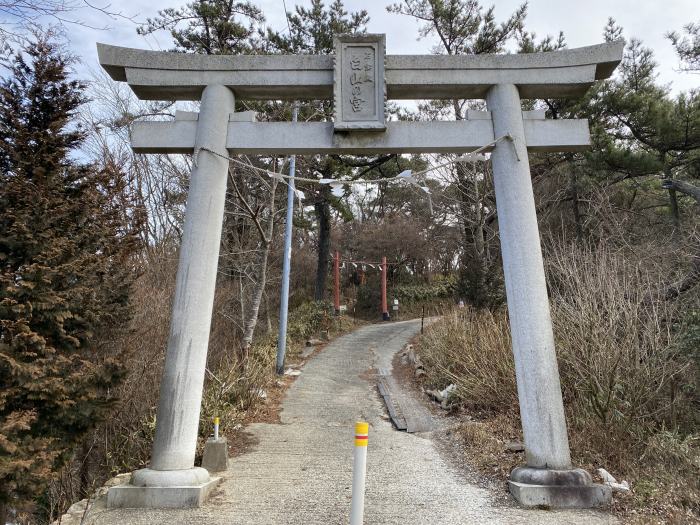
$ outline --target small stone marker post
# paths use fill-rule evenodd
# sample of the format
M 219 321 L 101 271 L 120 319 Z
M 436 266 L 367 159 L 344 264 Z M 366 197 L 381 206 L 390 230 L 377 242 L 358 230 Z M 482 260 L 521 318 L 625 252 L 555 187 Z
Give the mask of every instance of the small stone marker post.
M 227 439 L 219 437 L 219 429 L 220 417 L 214 418 L 214 433 L 213 437 L 208 438 L 205 444 L 202 461 L 202 467 L 211 473 L 222 472 L 228 470 L 228 452 Z

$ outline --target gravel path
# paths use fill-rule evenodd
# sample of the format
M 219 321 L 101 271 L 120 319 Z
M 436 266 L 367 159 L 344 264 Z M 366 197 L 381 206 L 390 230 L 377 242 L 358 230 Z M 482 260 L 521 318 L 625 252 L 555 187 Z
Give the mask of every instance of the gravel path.
M 354 421 L 363 420 L 370 422 L 365 517 L 365 524 L 567 524 L 571 523 L 600 524 L 617 523 L 609 514 L 589 511 L 546 511 L 521 509 L 511 504 L 496 503 L 488 490 L 469 482 L 469 478 L 442 457 L 430 434 L 409 434 L 393 430 L 375 388 L 375 378 L 369 372 L 370 367 L 391 369 L 391 358 L 419 331 L 419 322 L 408 321 L 367 326 L 334 341 L 306 364 L 302 374 L 290 388 L 282 406 L 281 424 L 253 424 L 248 429 L 257 443 L 250 451 L 232 459 L 229 472 L 208 503 L 200 509 L 177 510 L 105 509 L 102 500 L 94 506 L 86 522 L 97 524 L 246 524 L 347 524 L 349 515 Z

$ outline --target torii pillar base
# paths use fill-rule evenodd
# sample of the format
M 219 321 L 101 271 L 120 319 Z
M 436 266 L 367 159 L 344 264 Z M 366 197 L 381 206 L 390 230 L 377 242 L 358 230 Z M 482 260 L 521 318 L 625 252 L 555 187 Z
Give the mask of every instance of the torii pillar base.
M 201 506 L 220 481 L 221 477 L 211 477 L 206 469 L 196 467 L 191 469 L 170 471 L 160 471 L 149 469 L 143 469 L 135 471 L 129 484 L 115 486 L 109 489 L 107 497 L 108 507 L 115 508 L 192 508 Z
M 508 484 L 511 493 L 518 503 L 526 507 L 567 508 L 590 508 L 606 506 L 610 504 L 612 497 L 612 491 L 610 486 L 593 483 L 590 475 L 585 470 L 579 469 L 560 470 L 525 467 L 518 467 L 512 471 Z

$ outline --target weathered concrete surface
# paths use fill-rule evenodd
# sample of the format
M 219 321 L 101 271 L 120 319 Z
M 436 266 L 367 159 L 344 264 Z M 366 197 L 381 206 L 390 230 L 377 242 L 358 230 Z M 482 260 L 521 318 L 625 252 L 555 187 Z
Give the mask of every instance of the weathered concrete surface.
M 362 130 L 382 131 L 386 128 L 385 113 L 385 60 L 386 34 L 366 34 L 340 35 L 334 38 L 335 59 L 334 64 L 334 84 L 333 101 L 335 130 L 355 131 Z M 357 62 L 354 68 L 352 61 Z
M 228 125 L 226 148 L 232 154 L 343 154 L 418 153 L 422 152 L 443 153 L 459 153 L 472 151 L 491 142 L 496 138 L 490 119 L 478 118 L 458 121 L 404 122 L 387 122 L 386 132 L 335 133 L 333 123 L 313 122 L 232 122 Z M 590 144 L 588 121 L 581 119 L 548 120 L 528 118 L 523 122 L 527 149 L 532 152 L 563 151 L 586 151 Z M 155 121 L 133 122 L 131 144 L 134 151 L 140 153 L 193 153 L 197 121 L 180 119 L 171 122 Z
M 548 524 L 608 524 L 617 522 L 607 514 L 590 511 L 543 511 L 518 508 L 511 503 L 495 504 L 489 491 L 469 482 L 467 477 L 442 456 L 429 434 L 410 434 L 395 431 L 386 419 L 383 405 L 375 389 L 376 379 L 367 373 L 368 367 L 390 368 L 392 355 L 419 331 L 420 320 L 367 326 L 335 341 L 308 363 L 283 402 L 282 424 L 254 424 L 249 429 L 257 443 L 250 452 L 234 458 L 222 484 L 202 508 L 176 510 L 106 509 L 100 501 L 89 515 L 87 524 L 195 524 L 347 524 L 349 516 L 354 421 L 363 419 L 370 422 L 365 519 L 366 524 Z
M 219 482 L 220 478 L 207 476 L 207 480 L 198 485 L 138 486 L 130 484 L 116 486 L 109 489 L 107 496 L 107 506 L 114 508 L 156 508 L 160 509 L 167 508 L 181 509 L 201 506 Z M 172 470 L 167 473 L 172 474 Z
M 149 468 L 135 471 L 130 485 L 110 488 L 108 503 L 115 507 L 188 507 L 201 504 L 214 486 L 206 469 L 194 467 L 198 429 L 213 304 L 223 216 L 228 165 L 227 160 L 205 151 L 194 164 L 190 181 L 170 327 L 170 333 L 161 383 L 155 436 Z M 234 109 L 234 94 L 226 87 L 213 85 L 206 88 L 203 93 L 195 140 L 196 146 L 218 152 L 224 152 L 229 115 Z
M 191 174 L 170 327 L 170 331 L 160 392 L 155 439 L 151 461 L 151 468 L 159 471 L 189 469 L 194 466 L 194 460 L 212 314 L 224 209 L 228 161 L 205 151 L 197 158 Z M 234 109 L 234 94 L 226 87 L 213 85 L 206 88 L 203 95 L 195 142 L 197 148 L 207 148 L 216 152 L 224 152 L 229 115 Z
M 511 493 L 522 506 L 531 507 L 574 508 L 591 508 L 608 505 L 612 497 L 612 490 L 610 486 L 598 484 L 593 484 L 581 486 L 572 486 L 560 485 L 556 486 L 536 485 L 509 481 L 509 488 Z
M 227 438 L 217 438 L 219 439 L 210 438 L 206 441 L 202 459 L 202 467 L 212 473 L 227 471 L 229 467 L 228 448 Z
M 388 99 L 423 99 L 484 98 L 490 86 L 502 83 L 518 85 L 524 98 L 566 97 L 582 95 L 594 81 L 608 77 L 622 58 L 623 42 L 614 42 L 580 48 L 540 53 L 450 56 L 444 55 L 387 55 L 386 60 L 386 82 Z M 233 89 L 239 99 L 331 99 L 333 91 L 333 56 L 291 55 L 218 56 L 152 51 L 97 44 L 100 63 L 114 80 L 127 81 L 136 95 L 143 99 L 171 99 L 198 100 L 205 85 L 221 84 Z
M 487 101 L 496 135 L 510 134 L 514 141 L 503 141 L 496 145 L 491 157 L 508 309 L 516 374 L 518 395 L 526 452 L 527 465 L 535 468 L 569 469 L 571 464 L 568 440 L 554 341 L 528 156 L 518 88 L 514 85 L 498 85 L 491 88 Z

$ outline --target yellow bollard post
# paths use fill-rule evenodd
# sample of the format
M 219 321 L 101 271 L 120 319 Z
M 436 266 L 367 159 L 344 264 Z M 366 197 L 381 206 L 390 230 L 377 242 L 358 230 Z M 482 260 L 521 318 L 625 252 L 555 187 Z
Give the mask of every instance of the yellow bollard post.
M 366 463 L 369 424 L 366 422 L 357 422 L 355 425 L 353 473 L 352 496 L 350 518 L 350 525 L 363 525 Z
M 219 417 L 215 417 L 214 420 L 214 439 L 217 440 L 219 439 L 219 431 L 220 419 Z

